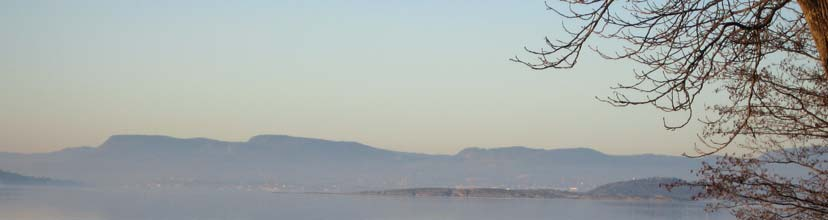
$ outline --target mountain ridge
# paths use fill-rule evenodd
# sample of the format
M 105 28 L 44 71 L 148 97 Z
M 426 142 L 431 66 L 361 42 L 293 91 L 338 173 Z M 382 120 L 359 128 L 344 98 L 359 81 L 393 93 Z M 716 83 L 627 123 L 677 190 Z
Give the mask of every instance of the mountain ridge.
M 27 153 L 19 152 L 6 152 L 0 151 L 0 154 L 40 154 L 57 153 L 63 151 L 96 149 L 113 144 L 109 142 L 120 142 L 124 140 L 139 138 L 148 138 L 160 140 L 187 141 L 214 142 L 232 144 L 262 142 L 258 139 L 275 137 L 338 143 L 349 143 L 362 145 L 381 150 L 405 153 L 440 156 L 459 156 L 463 153 L 477 151 L 495 151 L 524 150 L 538 152 L 558 151 L 562 150 L 567 151 L 580 151 L 611 156 L 649 156 L 682 157 L 681 155 L 675 155 L 651 153 L 631 154 L 610 154 L 588 147 L 572 147 L 550 148 L 541 148 L 526 146 L 511 146 L 489 147 L 472 146 L 463 148 L 454 154 L 417 152 L 403 151 L 381 148 L 368 145 L 357 141 L 337 140 L 329 140 L 321 138 L 304 137 L 291 135 L 275 134 L 262 134 L 252 136 L 245 141 L 228 141 L 204 137 L 189 137 L 185 138 L 166 135 L 150 134 L 119 134 L 108 137 L 102 144 L 96 146 L 78 146 L 68 147 L 52 151 Z
M 321 189 L 333 191 L 344 191 L 433 186 L 443 187 L 464 186 L 526 188 L 565 188 L 574 187 L 586 189 L 611 181 L 652 176 L 676 176 L 687 179 L 692 177 L 689 171 L 700 166 L 700 160 L 664 155 L 612 155 L 586 148 L 542 149 L 517 146 L 500 148 L 470 147 L 453 154 L 428 154 L 405 152 L 383 149 L 352 141 L 338 141 L 282 135 L 258 135 L 241 142 L 223 141 L 206 138 L 178 138 L 160 135 L 113 135 L 97 147 L 71 148 L 47 153 L 25 154 L 0 154 L 0 167 L 37 175 L 109 185 L 153 185 L 176 184 L 180 185 L 217 184 L 279 185 L 281 191 L 315 191 Z

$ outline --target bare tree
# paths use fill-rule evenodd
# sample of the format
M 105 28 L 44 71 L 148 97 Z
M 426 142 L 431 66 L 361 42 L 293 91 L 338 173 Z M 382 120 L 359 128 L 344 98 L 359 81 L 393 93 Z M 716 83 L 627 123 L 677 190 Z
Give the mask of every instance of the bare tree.
M 820 0 L 797 0 L 803 12 L 805 18 L 809 25 L 815 42 L 821 58 L 821 64 L 826 72 L 826 76 L 828 77 L 828 1 Z
M 617 106 L 650 104 L 665 112 L 684 112 L 687 116 L 680 124 L 664 124 L 670 130 L 682 128 L 695 119 L 706 125 L 699 136 L 701 145 L 691 157 L 700 157 L 715 154 L 732 145 L 749 150 L 745 155 L 724 154 L 715 164 L 705 164 L 697 173 L 701 178 L 697 184 L 707 187 L 701 197 L 721 199 L 710 208 L 730 208 L 740 219 L 828 219 L 828 112 L 828 1 L 824 0 L 602 0 L 565 0 L 557 8 L 548 3 L 547 8 L 566 19 L 569 24 L 577 23 L 578 27 L 564 26 L 569 36 L 563 40 L 545 39 L 546 47 L 538 49 L 525 48 L 528 53 L 536 56 L 537 60 L 524 60 L 516 57 L 511 60 L 537 70 L 575 67 L 584 47 L 596 52 L 604 58 L 633 60 L 647 68 L 635 73 L 635 83 L 616 86 L 614 95 L 598 99 Z M 704 114 L 693 114 L 695 104 L 705 89 L 728 96 L 729 103 L 704 107 Z M 588 43 L 595 37 L 620 43 L 624 48 L 612 51 L 593 47 Z M 779 169 L 798 171 L 792 176 L 779 175 Z

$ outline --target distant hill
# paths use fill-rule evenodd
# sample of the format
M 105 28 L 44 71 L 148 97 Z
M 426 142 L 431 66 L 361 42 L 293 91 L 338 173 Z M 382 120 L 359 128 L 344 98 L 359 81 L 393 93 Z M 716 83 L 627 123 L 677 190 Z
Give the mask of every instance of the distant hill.
M 588 192 L 587 195 L 599 198 L 617 197 L 620 198 L 666 198 L 678 200 L 690 200 L 694 196 L 700 193 L 702 189 L 697 187 L 693 187 L 685 186 L 675 187 L 668 191 L 665 186 L 671 184 L 682 184 L 687 182 L 683 180 L 676 178 L 653 177 L 653 178 L 638 179 L 611 183 L 600 186 Z
M 384 190 L 359 192 L 358 195 L 396 196 L 429 197 L 458 197 L 481 198 L 542 198 L 546 199 L 563 198 L 579 198 L 579 194 L 565 191 L 550 189 L 515 189 L 489 188 L 414 188 L 410 189 L 406 189 Z
M 0 186 L 61 186 L 76 185 L 76 183 L 68 181 L 58 180 L 48 178 L 27 176 L 19 174 L 6 171 L 0 170 Z
M 664 188 L 664 185 L 676 183 L 686 183 L 686 181 L 676 178 L 668 178 L 655 177 L 641 179 L 609 183 L 598 187 L 588 192 L 574 192 L 551 189 L 514 189 L 492 188 L 418 188 L 368 191 L 357 193 L 359 195 L 394 196 L 423 197 L 459 197 L 500 198 L 531 198 L 554 199 L 566 198 L 567 199 L 608 199 L 631 200 L 691 200 L 693 196 L 699 193 L 701 189 L 686 187 L 676 187 L 669 191 Z
M 555 149 L 549 150 L 524 147 L 482 148 L 467 148 L 454 155 L 434 155 L 384 150 L 352 141 L 336 141 L 280 135 L 260 135 L 243 142 L 232 142 L 201 138 L 178 138 L 154 135 L 114 135 L 97 147 L 70 148 L 55 152 L 30 154 L 0 153 L 0 167 L 38 176 L 45 176 L 100 185 L 146 187 L 227 186 L 250 186 L 275 191 L 315 191 L 348 192 L 396 188 L 435 187 L 463 187 L 524 189 L 531 188 L 547 188 L 587 190 L 613 181 L 654 176 L 674 176 L 686 179 L 694 178 L 690 170 L 699 168 L 701 160 L 676 156 L 654 155 L 610 155 L 586 148 Z

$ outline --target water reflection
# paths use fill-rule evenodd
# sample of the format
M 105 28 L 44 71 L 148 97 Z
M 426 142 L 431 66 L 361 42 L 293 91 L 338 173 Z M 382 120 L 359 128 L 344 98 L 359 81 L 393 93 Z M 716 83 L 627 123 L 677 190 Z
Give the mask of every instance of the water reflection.
M 38 220 L 42 219 L 65 220 L 85 219 L 96 220 L 167 219 L 174 220 L 201 219 L 343 219 L 397 219 L 401 220 L 430 219 L 463 220 L 512 219 L 565 219 L 569 220 L 590 219 L 638 220 L 643 219 L 708 219 L 714 220 L 734 219 L 726 213 L 705 213 L 701 203 L 669 202 L 608 201 L 550 199 L 477 199 L 384 197 L 306 194 L 279 194 L 260 192 L 165 191 L 130 191 L 91 189 L 35 189 L 13 190 L 0 188 L 0 219 Z

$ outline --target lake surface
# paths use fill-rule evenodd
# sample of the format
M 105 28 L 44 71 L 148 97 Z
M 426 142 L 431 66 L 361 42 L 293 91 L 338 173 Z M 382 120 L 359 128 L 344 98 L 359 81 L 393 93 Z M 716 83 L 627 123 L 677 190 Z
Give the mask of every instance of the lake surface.
M 667 219 L 677 220 L 688 219 L 728 220 L 734 218 L 728 213 L 707 213 L 703 211 L 703 204 L 697 202 L 609 201 L 546 199 L 429 198 L 357 196 L 352 195 L 302 194 L 255 192 L 191 190 L 171 191 L 144 191 L 140 192 L 119 190 L 87 189 L 13 189 L 0 187 L 0 219 L 31 220 L 180 220 L 245 219 L 255 220 L 294 219 L 377 220 L 493 220 L 497 219 L 556 220 L 644 220 Z

